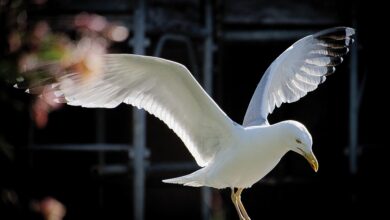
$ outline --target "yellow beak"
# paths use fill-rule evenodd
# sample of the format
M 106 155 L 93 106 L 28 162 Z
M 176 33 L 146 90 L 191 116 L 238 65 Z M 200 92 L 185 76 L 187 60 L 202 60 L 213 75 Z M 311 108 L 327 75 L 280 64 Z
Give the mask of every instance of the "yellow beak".
M 316 172 L 318 171 L 319 165 L 317 160 L 313 152 L 308 153 L 310 154 L 304 154 L 304 156 L 308 162 L 309 162 L 313 170 Z

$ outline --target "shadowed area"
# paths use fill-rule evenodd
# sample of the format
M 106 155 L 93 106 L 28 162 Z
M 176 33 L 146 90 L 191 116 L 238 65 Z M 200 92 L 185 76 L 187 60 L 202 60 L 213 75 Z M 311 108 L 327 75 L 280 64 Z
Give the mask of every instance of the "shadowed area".
M 326 28 L 337 26 L 350 26 L 356 29 L 356 58 L 349 53 L 331 76 L 313 92 L 309 93 L 298 102 L 283 105 L 267 118 L 272 123 L 290 119 L 299 121 L 305 125 L 313 137 L 313 149 L 321 166 L 318 173 L 311 172 L 309 164 L 298 155 L 289 152 L 276 168 L 260 182 L 242 193 L 242 199 L 252 219 L 281 218 L 286 215 L 303 219 L 311 219 L 318 216 L 332 217 L 336 215 L 352 217 L 369 214 L 375 217 L 386 213 L 385 203 L 379 201 L 387 198 L 389 192 L 385 178 L 387 171 L 387 129 L 381 129 L 387 114 L 385 105 L 387 48 L 382 31 L 386 27 L 384 7 L 379 1 L 324 1 L 312 0 L 286 1 L 218 1 L 211 4 L 211 30 L 207 29 L 207 1 L 171 1 L 161 0 L 145 1 L 144 42 L 136 41 L 140 29 L 135 12 L 141 1 L 103 0 L 94 1 L 56 0 L 4 1 L 0 2 L 0 32 L 5 36 L 0 39 L 0 219 L 48 219 L 51 215 L 66 219 L 137 219 L 135 183 L 137 179 L 134 145 L 135 131 L 134 108 L 123 104 L 113 109 L 89 109 L 63 105 L 48 101 L 55 93 L 49 88 L 39 88 L 29 93 L 45 93 L 47 98 L 40 99 L 13 88 L 22 70 L 39 72 L 39 78 L 22 77 L 28 80 L 39 82 L 57 70 L 59 76 L 70 71 L 80 71 L 85 78 L 97 72 L 101 63 L 100 55 L 104 53 L 133 53 L 136 47 L 142 47 L 146 55 L 155 55 L 184 64 L 203 85 L 207 84 L 207 72 L 211 73 L 212 98 L 232 120 L 241 123 L 256 86 L 269 65 L 287 48 L 299 38 Z M 209 215 L 216 219 L 237 219 L 237 213 L 231 202 L 230 190 L 213 190 L 207 195 L 201 189 L 165 184 L 160 180 L 187 174 L 198 169 L 196 162 L 175 133 L 154 116 L 147 115 L 145 125 L 145 155 L 141 156 L 144 178 L 142 190 L 144 219 L 206 219 Z M 351 71 L 357 69 L 357 90 L 351 94 Z M 355 120 L 355 142 L 351 141 L 351 120 Z M 346 52 L 337 49 L 326 53 L 331 56 Z M 315 65 L 325 60 L 310 60 Z M 207 46 L 207 38 L 212 40 L 211 46 Z M 340 60 L 330 60 L 334 65 Z M 353 171 L 351 163 L 358 169 Z

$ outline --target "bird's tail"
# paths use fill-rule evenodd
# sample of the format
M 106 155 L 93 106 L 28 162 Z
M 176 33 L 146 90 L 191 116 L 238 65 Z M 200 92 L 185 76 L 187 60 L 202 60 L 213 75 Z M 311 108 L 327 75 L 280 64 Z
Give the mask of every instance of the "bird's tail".
M 203 169 L 201 169 L 199 170 L 187 175 L 175 178 L 167 179 L 163 180 L 164 183 L 179 184 L 186 185 L 184 186 L 200 187 L 205 185 L 204 182 L 204 180 Z

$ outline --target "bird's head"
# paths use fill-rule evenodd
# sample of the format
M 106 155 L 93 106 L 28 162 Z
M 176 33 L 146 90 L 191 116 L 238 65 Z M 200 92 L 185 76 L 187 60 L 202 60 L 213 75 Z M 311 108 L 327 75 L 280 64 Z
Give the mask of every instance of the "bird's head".
M 286 122 L 289 132 L 287 146 L 288 144 L 289 149 L 303 156 L 308 161 L 315 172 L 317 172 L 319 167 L 318 162 L 313 152 L 312 147 L 313 142 L 310 134 L 306 127 L 302 124 L 296 121 L 286 121 Z

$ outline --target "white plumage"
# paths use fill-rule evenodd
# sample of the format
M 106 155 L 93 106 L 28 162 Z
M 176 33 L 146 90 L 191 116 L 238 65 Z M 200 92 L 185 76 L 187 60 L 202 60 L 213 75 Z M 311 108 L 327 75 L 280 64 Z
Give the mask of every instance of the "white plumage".
M 123 102 L 146 110 L 166 123 L 183 141 L 200 166 L 206 166 L 221 149 L 227 147 L 227 143 L 232 139 L 233 123 L 200 86 L 185 66 L 162 58 L 125 54 L 110 54 L 105 56 L 105 67 L 104 74 L 98 74 L 92 78 L 85 79 L 81 74 L 71 74 L 64 76 L 60 82 L 60 89 L 69 105 L 78 105 L 91 108 L 98 107 L 113 108 Z
M 303 124 L 295 121 L 285 121 L 271 125 L 267 121 L 268 114 L 283 103 L 295 102 L 324 82 L 327 76 L 335 71 L 335 66 L 342 62 L 342 56 L 346 54 L 354 33 L 353 28 L 339 27 L 322 31 L 299 40 L 280 55 L 266 71 L 256 89 L 245 116 L 243 126 L 233 122 L 205 92 L 187 69 L 183 65 L 164 59 L 153 57 L 123 54 L 104 55 L 104 72 L 87 78 L 75 73 L 67 74 L 59 78 L 57 84 L 53 84 L 59 100 L 65 100 L 70 105 L 86 107 L 97 107 L 112 108 L 123 102 L 144 109 L 162 120 L 179 136 L 195 159 L 202 168 L 186 176 L 165 180 L 164 182 L 182 184 L 192 186 L 208 186 L 220 189 L 228 187 L 232 189 L 232 200 L 241 219 L 250 219 L 239 198 L 242 190 L 251 186 L 262 178 L 276 166 L 285 153 L 291 150 L 300 154 L 306 158 L 316 171 L 319 167 L 312 150 L 312 137 Z

